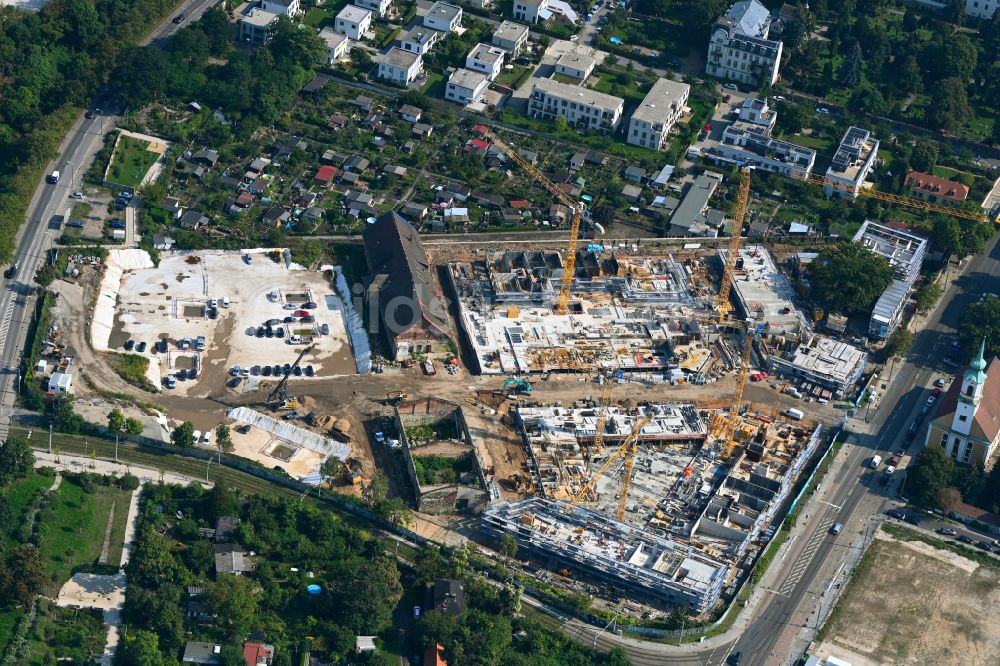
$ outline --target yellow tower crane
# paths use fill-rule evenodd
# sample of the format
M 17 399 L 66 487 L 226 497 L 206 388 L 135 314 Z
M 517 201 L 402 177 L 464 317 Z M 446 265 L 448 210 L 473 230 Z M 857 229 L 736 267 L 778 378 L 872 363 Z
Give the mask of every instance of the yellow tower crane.
M 721 434 L 722 446 L 721 457 L 724 461 L 730 458 L 735 447 L 735 434 L 741 420 L 740 414 L 743 395 L 750 369 L 750 357 L 753 338 L 749 330 L 746 335 L 738 373 L 736 387 L 730 413 L 724 422 Z
M 741 168 L 739 191 L 731 229 L 722 278 L 718 294 L 717 309 L 725 316 L 732 310 L 729 298 L 735 269 L 741 244 L 743 223 L 748 206 L 752 171 L 748 168 Z
M 519 155 L 515 149 L 505 143 L 490 131 L 486 130 L 483 135 L 530 175 L 541 186 L 560 202 L 572 211 L 569 235 L 565 251 L 564 268 L 555 311 L 559 314 L 565 314 L 568 310 L 575 267 L 576 252 L 579 237 L 583 205 L 568 196 L 528 161 Z
M 605 377 L 599 402 L 599 411 L 596 426 L 595 436 L 592 448 L 592 455 L 603 455 L 603 442 L 607 420 L 609 416 L 611 393 L 614 385 L 609 377 Z
M 631 476 L 637 451 L 637 441 L 643 429 L 653 419 L 653 413 L 649 412 L 637 420 L 630 433 L 618 448 L 612 452 L 579 492 L 569 502 L 570 506 L 576 505 L 589 495 L 594 489 L 599 478 L 619 459 L 624 457 L 624 465 L 620 488 L 620 492 L 615 517 L 619 520 L 623 519 L 631 483 Z

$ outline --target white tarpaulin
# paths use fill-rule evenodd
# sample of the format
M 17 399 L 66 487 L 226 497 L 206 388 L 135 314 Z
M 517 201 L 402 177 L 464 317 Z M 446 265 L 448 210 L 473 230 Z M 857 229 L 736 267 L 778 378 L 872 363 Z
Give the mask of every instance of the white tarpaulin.
M 344 319 L 346 328 L 349 335 L 358 373 L 367 375 L 371 370 L 371 355 L 368 337 L 361 314 L 354 309 L 351 298 L 351 292 L 340 266 L 333 266 L 336 277 L 335 284 L 344 306 Z
M 137 249 L 116 250 L 109 251 L 105 266 L 91 324 L 91 343 L 95 350 L 107 352 L 110 337 L 114 324 L 117 300 L 124 273 L 133 270 L 153 268 L 154 264 L 146 251 Z
M 227 415 L 234 420 L 254 426 L 279 438 L 316 452 L 344 460 L 350 453 L 350 446 L 318 434 L 293 425 L 287 421 L 277 419 L 246 407 L 237 407 L 230 410 Z

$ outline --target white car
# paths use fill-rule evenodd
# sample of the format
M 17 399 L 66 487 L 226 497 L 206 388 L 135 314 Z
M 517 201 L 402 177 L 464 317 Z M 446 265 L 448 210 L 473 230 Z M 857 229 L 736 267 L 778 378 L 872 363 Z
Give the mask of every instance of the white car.
M 196 444 L 200 442 L 202 434 L 200 430 L 194 430 L 193 435 L 193 442 Z
M 207 446 L 212 446 L 212 436 L 213 434 L 211 430 L 207 430 L 203 435 L 202 439 L 202 443 Z
M 826 115 L 830 113 L 829 109 L 825 107 L 817 107 L 815 110 L 816 113 L 822 115 Z

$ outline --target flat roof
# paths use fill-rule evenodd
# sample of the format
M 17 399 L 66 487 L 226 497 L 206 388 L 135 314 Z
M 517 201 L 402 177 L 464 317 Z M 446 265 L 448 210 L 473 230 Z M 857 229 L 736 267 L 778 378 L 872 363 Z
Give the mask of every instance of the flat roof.
M 826 175 L 850 181 L 856 185 L 866 176 L 864 167 L 874 160 L 880 142 L 868 131 L 851 125 L 846 131 L 827 171 Z
M 860 243 L 871 252 L 887 259 L 899 278 L 914 279 L 919 270 L 928 245 L 927 239 L 901 230 L 882 225 L 866 219 L 852 240 Z
M 829 378 L 837 382 L 844 382 L 850 380 L 857 372 L 859 366 L 864 366 L 866 359 L 866 353 L 846 343 L 819 335 L 814 335 L 808 342 L 800 345 L 788 359 L 792 365 L 809 371 L 817 376 Z
M 454 71 L 450 76 L 448 82 L 450 84 L 471 90 L 475 90 L 485 82 L 489 80 L 487 75 L 483 73 L 463 68 Z
M 409 69 L 414 63 L 418 62 L 421 58 L 419 54 L 406 51 L 397 47 L 393 47 L 382 57 L 382 62 L 394 66 Z
M 892 320 L 902 304 L 908 299 L 910 285 L 903 281 L 897 279 L 892 282 L 882 294 L 872 309 L 872 318 L 874 319 L 888 322 Z
M 670 220 L 670 224 L 688 228 L 699 221 L 708 205 L 710 199 L 721 179 L 705 173 L 698 176 L 689 188 Z
M 596 60 L 589 56 L 580 53 L 576 51 L 567 51 L 558 58 L 556 65 L 557 67 L 561 66 L 583 71 L 591 70 L 596 64 Z
M 482 43 L 478 43 L 470 52 L 468 57 L 473 59 L 492 64 L 502 60 L 506 54 L 503 50 L 496 46 Z
M 253 8 L 250 12 L 242 17 L 240 21 L 256 27 L 267 27 L 277 20 L 278 15 L 258 8 Z
M 434 3 L 428 11 L 426 17 L 430 17 L 442 19 L 449 21 L 458 16 L 462 13 L 462 9 L 459 7 L 439 1 Z
M 493 34 L 494 38 L 515 42 L 527 35 L 530 29 L 526 26 L 509 20 L 504 20 L 496 29 Z
M 347 20 L 359 23 L 367 17 L 370 18 L 372 14 L 370 10 L 362 8 L 352 4 L 348 4 L 338 13 L 336 18 Z
M 763 245 L 742 246 L 739 251 L 739 258 L 743 260 L 742 267 L 736 270 L 732 286 L 747 317 L 753 318 L 755 322 L 767 324 L 770 333 L 796 336 L 800 335 L 805 327 L 804 320 L 796 308 L 794 301 L 795 293 L 790 283 L 778 269 L 769 251 Z M 719 250 L 720 257 L 725 261 L 728 250 L 723 248 Z
M 348 39 L 348 38 L 345 34 L 334 31 L 329 25 L 320 31 L 319 37 L 323 39 L 329 48 L 335 48 Z
M 620 109 L 624 104 L 624 99 L 579 86 L 562 83 L 553 79 L 543 78 L 535 81 L 533 85 L 533 90 L 539 90 L 554 97 L 565 100 L 609 110 Z
M 672 109 L 678 109 L 682 105 L 681 100 L 689 94 L 690 88 L 689 84 L 678 82 L 665 78 L 661 78 L 656 81 L 634 113 L 633 118 L 648 122 L 662 122 Z

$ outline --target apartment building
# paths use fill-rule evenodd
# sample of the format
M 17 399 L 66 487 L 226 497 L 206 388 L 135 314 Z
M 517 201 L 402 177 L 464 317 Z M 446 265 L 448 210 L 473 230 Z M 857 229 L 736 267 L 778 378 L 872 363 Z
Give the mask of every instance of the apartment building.
M 528 40 L 529 30 L 527 26 L 511 21 L 505 19 L 497 28 L 492 37 L 492 44 L 501 48 L 510 53 L 515 58 L 524 48 Z
M 506 51 L 496 46 L 478 43 L 470 52 L 467 56 L 465 64 L 466 69 L 485 73 L 491 81 L 501 72 L 504 64 Z
M 732 5 L 726 13 L 716 21 L 711 30 L 706 68 L 706 74 L 718 78 L 737 81 L 756 87 L 762 82 L 773 85 L 778 78 L 783 45 L 781 41 L 768 39 L 771 25 L 771 15 L 767 8 L 757 0 L 740 0 Z
M 844 196 L 857 197 L 861 187 L 874 166 L 880 142 L 868 131 L 851 125 L 845 133 L 826 173 L 827 183 L 823 189 L 827 197 Z
M 347 35 L 336 31 L 328 25 L 319 32 L 319 37 L 324 40 L 327 48 L 326 65 L 332 65 L 346 55 L 349 51 L 349 39 Z
M 573 128 L 586 129 L 604 133 L 614 131 L 620 122 L 624 106 L 624 99 L 578 86 L 561 83 L 551 79 L 539 79 L 533 86 L 528 102 L 528 116 L 550 121 L 563 116 Z
M 690 91 L 690 85 L 662 78 L 654 84 L 632 116 L 627 136 L 627 143 L 656 150 L 662 150 L 669 146 L 668 136 L 671 129 L 684 112 Z
M 278 15 L 284 15 L 293 18 L 301 13 L 301 9 L 299 0 L 262 0 L 261 9 L 267 12 Z
M 413 53 L 394 47 L 385 55 L 379 63 L 378 74 L 379 78 L 393 82 L 401 86 L 408 85 L 418 78 L 422 71 L 422 59 L 419 54 Z
M 1000 0 L 965 0 L 964 8 L 966 15 L 974 18 L 988 20 L 992 18 L 1000 6 Z
M 352 4 L 348 4 L 338 13 L 335 19 L 334 29 L 339 32 L 356 41 L 360 41 L 364 34 L 370 29 L 372 18 L 372 11 Z
M 455 31 L 460 26 L 463 12 L 461 8 L 447 3 L 438 1 L 433 4 L 423 19 L 423 25 L 428 28 L 446 33 Z
M 514 0 L 513 7 L 513 13 L 515 21 L 522 21 L 526 23 L 535 24 L 539 22 L 540 14 L 548 8 L 548 4 L 547 0 Z
M 464 105 L 478 101 L 489 85 L 490 79 L 486 74 L 468 69 L 457 69 L 450 75 L 446 88 L 445 99 Z

